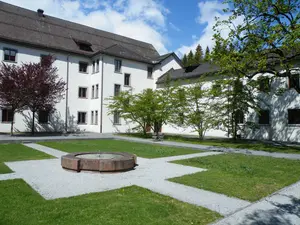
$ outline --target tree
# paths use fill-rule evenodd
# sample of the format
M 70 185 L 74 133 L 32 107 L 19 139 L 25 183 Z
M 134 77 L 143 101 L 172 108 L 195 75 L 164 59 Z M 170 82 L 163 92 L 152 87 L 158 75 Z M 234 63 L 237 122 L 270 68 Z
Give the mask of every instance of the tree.
M 25 107 L 24 94 L 25 89 L 26 91 L 26 86 L 24 80 L 23 72 L 22 68 L 19 67 L 15 65 L 7 65 L 3 63 L 0 66 L 0 104 L 5 107 L 7 107 L 11 110 L 12 114 L 11 123 L 11 130 L 10 132 L 12 136 L 13 134 L 14 118 L 15 113 L 17 112 L 21 112 Z
M 194 59 L 194 55 L 191 49 L 187 56 L 187 66 L 190 66 L 195 64 Z
M 204 59 L 205 62 L 207 62 L 211 59 L 209 59 L 210 55 L 210 50 L 208 46 L 206 48 Z
M 293 76 L 293 71 L 295 66 L 295 62 L 296 57 L 300 56 L 300 9 L 299 11 L 300 0 L 287 1 L 271 0 L 264 1 L 256 0 L 247 0 L 243 1 L 237 0 L 226 0 L 225 3 L 231 6 L 225 10 L 233 15 L 226 20 L 218 21 L 215 28 L 216 33 L 215 38 L 220 41 L 220 40 L 228 46 L 232 45 L 239 53 L 240 61 L 243 61 L 244 67 L 248 67 L 247 76 L 252 76 L 258 73 L 267 72 L 274 74 L 276 76 L 286 76 L 290 78 Z M 229 31 L 228 37 L 222 39 L 220 27 L 224 29 L 225 25 Z M 242 20 L 242 23 L 237 24 L 237 19 Z
M 57 68 L 53 66 L 54 60 L 53 56 L 47 56 L 43 57 L 40 63 L 27 63 L 22 65 L 21 68 L 24 74 L 24 79 L 26 84 L 26 88 L 24 91 L 24 99 L 26 107 L 32 111 L 32 136 L 34 133 L 35 113 L 39 110 L 44 110 L 49 111 L 53 109 L 55 105 L 63 98 L 65 90 L 66 83 L 61 79 L 59 79 L 57 72 Z
M 187 66 L 187 58 L 186 54 L 184 54 L 182 60 L 183 65 L 186 66 Z
M 194 58 L 195 64 L 200 64 L 203 60 L 203 52 L 202 48 L 200 44 L 198 44 L 196 48 L 195 54 Z
M 209 93 L 209 89 L 204 87 L 204 80 L 200 80 L 195 83 L 191 84 L 187 87 L 183 88 L 183 87 L 178 90 L 175 95 L 174 102 L 175 109 L 173 119 L 173 123 L 180 126 L 186 127 L 190 127 L 198 133 L 199 139 L 203 139 L 205 135 L 206 131 L 216 126 L 217 121 L 212 109 L 213 104 L 211 103 L 211 99 Z

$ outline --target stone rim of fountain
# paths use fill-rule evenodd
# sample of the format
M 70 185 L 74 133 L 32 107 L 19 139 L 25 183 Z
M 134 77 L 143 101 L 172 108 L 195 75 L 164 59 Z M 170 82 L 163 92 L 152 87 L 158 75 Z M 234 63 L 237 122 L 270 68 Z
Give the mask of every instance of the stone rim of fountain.
M 125 171 L 133 169 L 137 164 L 137 159 L 136 155 L 124 152 L 77 152 L 73 153 L 70 153 L 61 157 L 61 166 L 65 169 L 71 170 L 79 172 L 82 170 L 86 171 L 115 172 Z M 117 155 L 122 157 L 114 158 L 85 158 L 81 156 L 88 155 L 92 154 L 99 155 Z

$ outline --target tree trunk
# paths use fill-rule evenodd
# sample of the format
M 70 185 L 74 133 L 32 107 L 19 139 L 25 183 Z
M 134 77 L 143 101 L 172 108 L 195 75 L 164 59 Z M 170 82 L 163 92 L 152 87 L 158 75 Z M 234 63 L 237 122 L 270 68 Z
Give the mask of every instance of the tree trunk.
M 14 110 L 12 111 L 13 117 L 11 122 L 11 126 L 10 135 L 13 136 L 13 132 L 14 122 L 14 114 L 15 114 Z
M 35 122 L 34 124 L 35 120 L 35 111 L 32 111 L 32 124 L 31 133 L 33 137 L 34 135 L 35 131 L 34 127 L 35 129 Z

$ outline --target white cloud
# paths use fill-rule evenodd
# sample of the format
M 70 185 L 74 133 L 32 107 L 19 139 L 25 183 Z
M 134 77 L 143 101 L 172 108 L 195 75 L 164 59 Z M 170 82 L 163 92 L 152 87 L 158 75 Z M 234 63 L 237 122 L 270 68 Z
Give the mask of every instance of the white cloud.
M 82 24 L 107 31 L 122 35 L 139 40 L 153 44 L 156 49 L 162 54 L 167 52 L 166 45 L 168 41 L 165 34 L 166 26 L 166 21 L 169 10 L 165 8 L 159 0 L 87 0 L 7 0 L 2 0 L 9 3 L 33 10 L 40 8 L 44 10 L 46 15 L 50 15 Z
M 213 33 L 214 35 L 213 26 L 214 26 L 216 22 L 215 18 L 219 16 L 220 20 L 225 20 L 229 18 L 230 14 L 229 13 L 225 13 L 224 14 L 223 9 L 228 7 L 228 5 L 227 4 L 223 4 L 216 0 L 212 1 L 207 1 L 201 2 L 198 4 L 200 16 L 196 18 L 196 22 L 202 25 L 205 25 L 205 27 L 202 32 L 202 33 L 199 38 L 195 39 L 194 35 L 192 36 L 193 42 L 190 46 L 184 45 L 182 45 L 179 49 L 175 50 L 178 55 L 182 55 L 189 52 L 191 49 L 193 52 L 199 43 L 205 51 L 207 46 L 211 49 L 214 47 L 215 43 L 213 39 Z M 225 29 L 223 30 L 222 31 L 222 36 L 225 37 L 228 35 L 229 31 Z M 240 16 L 234 23 L 238 24 L 242 23 L 242 19 Z
M 182 31 L 181 30 L 180 28 L 175 25 L 171 22 L 169 22 L 170 27 L 174 30 L 178 32 Z

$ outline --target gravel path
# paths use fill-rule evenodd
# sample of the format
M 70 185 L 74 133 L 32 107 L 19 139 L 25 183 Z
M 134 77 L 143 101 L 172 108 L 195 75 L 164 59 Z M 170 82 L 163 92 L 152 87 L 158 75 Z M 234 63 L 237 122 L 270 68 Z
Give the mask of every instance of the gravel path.
M 208 151 L 215 151 L 231 153 L 237 153 L 249 155 L 265 156 L 277 158 L 282 158 L 296 160 L 300 160 L 300 154 L 291 154 L 272 152 L 274 153 L 263 151 L 254 150 L 235 148 L 228 148 L 213 146 L 202 145 L 198 144 L 194 144 L 178 142 L 164 141 L 158 142 L 154 142 L 154 141 L 150 139 L 134 138 L 135 137 L 117 136 L 116 134 L 115 139 L 122 140 L 144 143 L 148 143 L 166 146 L 170 146 L 188 148 L 199 150 Z
M 49 155 L 51 155 L 55 157 L 60 158 L 62 156 L 68 154 L 65 152 L 61 151 L 51 148 L 41 145 L 33 143 L 29 143 L 25 144 L 22 144 L 30 148 L 32 148 L 39 151 L 43 152 Z
M 0 174 L 0 181 L 9 180 L 21 178 L 21 176 L 16 173 L 9 173 L 7 174 Z

